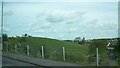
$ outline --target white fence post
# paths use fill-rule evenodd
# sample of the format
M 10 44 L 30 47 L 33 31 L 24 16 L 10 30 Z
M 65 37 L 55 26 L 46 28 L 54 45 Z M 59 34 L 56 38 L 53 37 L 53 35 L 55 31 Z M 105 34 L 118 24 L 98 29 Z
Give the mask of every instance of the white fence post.
M 44 47 L 42 45 L 42 58 L 44 58 Z
M 65 48 L 63 47 L 62 51 L 63 49 L 63 61 L 65 61 L 66 60 L 65 55 Z
M 17 45 L 15 45 L 15 53 L 17 53 Z
M 27 54 L 29 57 L 29 45 L 27 45 Z
M 99 59 L 98 48 L 96 48 L 96 65 L 99 66 Z

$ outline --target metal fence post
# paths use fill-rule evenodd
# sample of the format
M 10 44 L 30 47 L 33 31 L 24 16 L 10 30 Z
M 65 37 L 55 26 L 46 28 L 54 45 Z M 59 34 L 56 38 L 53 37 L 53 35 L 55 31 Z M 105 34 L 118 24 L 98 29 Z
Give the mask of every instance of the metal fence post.
M 27 45 L 27 54 L 29 57 L 29 45 Z
M 99 66 L 99 59 L 98 48 L 96 48 L 96 65 Z
M 62 48 L 63 52 L 63 61 L 65 61 L 66 60 L 65 55 L 65 48 L 64 47 Z
M 44 58 L 44 47 L 42 45 L 41 49 L 42 47 L 42 58 Z

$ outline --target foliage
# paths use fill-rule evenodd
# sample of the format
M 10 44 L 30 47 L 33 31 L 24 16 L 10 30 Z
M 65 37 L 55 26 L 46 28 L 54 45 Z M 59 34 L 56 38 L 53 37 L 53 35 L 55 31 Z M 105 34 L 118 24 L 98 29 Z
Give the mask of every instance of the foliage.
M 117 38 L 117 45 L 115 47 L 115 51 L 117 59 L 118 64 L 120 65 L 120 38 Z
M 28 36 L 26 32 L 24 35 L 26 38 Z
M 7 41 L 8 39 L 8 38 L 7 34 L 3 34 L 2 36 L 3 38 L 3 42 Z
M 101 56 L 98 56 L 102 59 L 101 60 L 109 59 L 108 58 L 107 55 L 107 51 L 106 47 L 107 43 L 107 40 L 103 39 L 93 39 L 90 44 L 89 49 L 89 53 L 90 57 L 94 55 L 96 55 L 96 48 L 100 49 L 99 50 L 99 55 Z M 90 63 L 94 61 L 91 61 L 94 59 L 89 58 L 89 61 Z M 107 63 L 109 61 L 107 60 L 103 62 L 103 61 L 101 62 L 103 63 Z

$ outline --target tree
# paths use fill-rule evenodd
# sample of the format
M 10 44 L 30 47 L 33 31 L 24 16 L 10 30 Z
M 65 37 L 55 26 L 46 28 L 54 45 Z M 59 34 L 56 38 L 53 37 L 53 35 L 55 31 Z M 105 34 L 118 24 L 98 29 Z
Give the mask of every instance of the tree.
M 84 44 L 85 42 L 85 37 L 83 37 L 83 38 L 80 42 L 79 40 L 79 44 Z
M 3 48 L 4 50 L 6 47 L 5 44 L 6 46 L 6 41 L 8 41 L 8 37 L 7 34 L 2 34 L 2 44 L 4 45 Z
M 28 36 L 26 32 L 24 36 L 27 37 Z
M 99 58 L 101 58 L 101 60 L 102 60 L 106 60 L 107 61 L 105 61 L 103 62 L 106 62 L 108 61 L 105 59 L 107 59 L 106 55 L 107 57 L 107 51 L 106 46 L 108 43 L 107 44 L 107 39 L 103 40 L 105 39 L 94 39 L 92 40 L 91 41 L 89 47 L 89 56 L 92 57 L 94 55 L 96 55 L 96 48 L 100 49 L 99 50 Z M 91 63 L 92 62 L 92 58 L 89 58 L 89 62 Z M 104 61 L 101 62 L 102 63 L 104 63 L 102 62 Z M 103 59 L 103 57 L 104 57 L 104 58 Z
M 30 35 L 28 35 L 28 37 L 33 37 Z
M 120 65 L 120 38 L 117 38 L 117 46 L 116 44 L 114 51 L 115 49 L 115 53 L 117 60 L 118 64 Z
M 74 42 L 78 42 L 77 43 L 81 41 L 81 38 L 80 37 L 76 37 L 74 40 Z
M 3 42 L 5 42 L 9 39 L 8 38 L 7 34 L 3 34 L 2 36 Z
M 85 37 L 83 37 L 82 41 L 85 41 Z

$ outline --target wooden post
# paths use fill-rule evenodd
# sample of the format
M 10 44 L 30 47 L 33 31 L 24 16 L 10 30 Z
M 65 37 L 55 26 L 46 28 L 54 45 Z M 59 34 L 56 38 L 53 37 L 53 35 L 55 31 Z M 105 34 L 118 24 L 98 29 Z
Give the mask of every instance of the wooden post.
M 65 48 L 63 47 L 62 51 L 63 49 L 63 61 L 65 61 L 66 60 L 65 55 Z
M 96 66 L 99 66 L 99 59 L 98 48 L 96 48 Z
M 7 52 L 9 51 L 8 45 L 9 47 L 8 43 L 6 46 Z
M 17 53 L 17 45 L 15 45 L 15 53 Z
M 42 58 L 44 58 L 44 47 L 42 45 Z
M 29 45 L 27 45 L 27 54 L 29 57 Z

